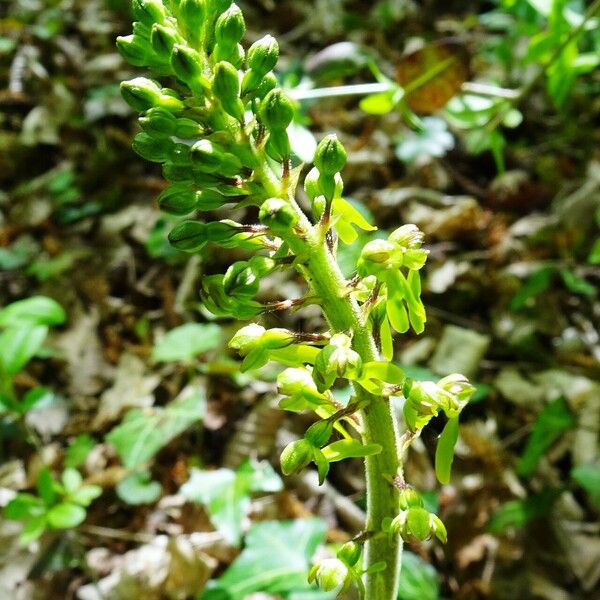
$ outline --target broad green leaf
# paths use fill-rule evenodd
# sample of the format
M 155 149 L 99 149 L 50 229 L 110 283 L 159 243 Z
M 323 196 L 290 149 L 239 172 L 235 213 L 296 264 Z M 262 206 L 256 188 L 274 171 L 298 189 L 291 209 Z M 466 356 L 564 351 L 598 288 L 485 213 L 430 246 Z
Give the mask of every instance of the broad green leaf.
M 5 370 L 10 375 L 15 375 L 34 357 L 41 347 L 48 333 L 48 327 L 43 325 L 35 325 L 24 323 L 23 324 L 7 328 L 0 335 L 0 362 Z
M 44 532 L 47 526 L 47 519 L 45 513 L 44 515 L 32 518 L 32 519 L 25 523 L 19 538 L 22 545 L 27 545 L 39 538 Z
M 120 425 L 116 427 L 107 435 L 106 440 L 114 445 L 126 468 L 134 468 L 148 461 L 168 443 L 204 416 L 206 405 L 204 390 L 198 387 L 186 388 L 180 396 L 164 408 L 136 409 L 129 411 Z
M 539 460 L 547 449 L 566 431 L 574 426 L 576 422 L 575 418 L 570 411 L 565 400 L 560 398 L 547 405 L 538 416 L 528 440 L 524 451 L 517 465 L 516 471 L 520 476 L 527 477 L 533 472 Z
M 277 594 L 306 591 L 310 589 L 306 579 L 310 561 L 318 545 L 323 543 L 327 529 L 326 524 L 319 518 L 310 518 L 291 521 L 266 521 L 254 524 L 246 536 L 246 545 L 243 551 L 219 579 L 210 583 L 209 588 L 200 596 L 200 600 L 215 599 L 217 590 L 230 600 L 243 600 L 254 592 Z
M 428 563 L 418 556 L 411 552 L 404 550 L 402 558 L 402 568 L 398 593 L 398 600 L 439 600 L 439 579 L 436 570 Z
M 450 480 L 451 468 L 454 456 L 454 448 L 458 438 L 459 426 L 459 418 L 453 418 L 448 420 L 442 432 L 439 437 L 437 444 L 435 458 L 435 470 L 438 481 L 443 484 L 447 484 Z
M 116 487 L 116 492 L 120 499 L 129 504 L 133 505 L 150 504 L 156 501 L 160 497 L 162 490 L 160 483 L 152 480 L 149 471 L 141 471 L 133 474 L 120 481 Z
M 42 499 L 31 494 L 25 493 L 20 493 L 8 503 L 4 510 L 4 517 L 8 519 L 15 520 L 24 521 L 45 515 L 46 509 L 46 505 Z
M 0 310 L 0 327 L 14 326 L 20 323 L 34 325 L 44 325 L 48 326 L 57 325 L 64 323 L 66 316 L 64 309 L 55 301 L 50 298 L 42 296 L 32 296 L 32 297 L 12 303 Z
M 188 323 L 169 331 L 160 342 L 157 343 L 153 351 L 153 359 L 158 362 L 161 361 L 191 361 L 198 355 L 209 350 L 219 347 L 221 340 L 221 330 L 219 326 L 215 324 Z
M 282 483 L 279 477 L 268 463 L 264 462 L 256 464 L 249 462 L 244 462 L 236 472 L 224 468 L 213 471 L 192 470 L 191 476 L 188 482 L 181 487 L 181 493 L 189 499 L 193 501 L 206 506 L 212 522 L 228 541 L 236 545 L 240 543 L 242 532 L 242 524 L 250 505 L 251 493 L 256 492 L 275 492 L 282 489 Z
M 84 521 L 86 517 L 86 512 L 84 508 L 79 505 L 72 503 L 65 502 L 56 505 L 49 510 L 47 514 L 47 521 L 50 526 L 57 529 L 67 529 L 76 527 Z
M 83 479 L 80 473 L 76 469 L 72 468 L 67 468 L 62 474 L 62 483 L 67 494 L 70 494 L 76 491 L 81 487 Z
M 571 476 L 589 495 L 591 501 L 600 509 L 600 463 L 595 464 L 582 464 L 572 469 Z
M 363 444 L 359 440 L 351 439 L 343 439 L 332 443 L 325 447 L 322 451 L 328 462 L 335 462 L 349 458 L 357 458 L 379 454 L 382 450 L 382 446 L 378 444 Z

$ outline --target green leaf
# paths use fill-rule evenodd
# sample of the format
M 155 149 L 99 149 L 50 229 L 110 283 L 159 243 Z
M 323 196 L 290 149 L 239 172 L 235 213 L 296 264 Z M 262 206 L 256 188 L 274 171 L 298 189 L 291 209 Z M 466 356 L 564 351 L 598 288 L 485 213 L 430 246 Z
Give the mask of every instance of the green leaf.
M 171 330 L 166 334 L 162 340 L 155 345 L 153 352 L 153 360 L 157 362 L 162 361 L 191 361 L 198 355 L 207 351 L 219 347 L 221 340 L 221 328 L 215 324 L 188 323 Z
M 24 323 L 17 326 L 11 327 L 3 331 L 0 335 L 0 361 L 8 374 L 13 376 L 17 373 L 34 357 L 41 347 L 47 335 L 48 327 L 43 325 L 35 325 Z
M 42 499 L 31 494 L 25 493 L 20 493 L 8 503 L 4 510 L 4 517 L 12 520 L 25 521 L 39 517 L 45 514 L 46 510 L 46 505 Z
M 402 575 L 400 579 L 398 594 L 398 600 L 439 600 L 440 596 L 439 591 L 439 580 L 438 575 L 435 569 L 421 558 L 413 553 L 409 551 L 404 550 L 402 558 Z
M 595 296 L 597 293 L 597 287 L 584 279 L 578 276 L 570 269 L 561 269 L 560 274 L 565 284 L 570 291 L 576 294 L 590 296 Z
M 83 464 L 87 458 L 87 457 L 96 444 L 95 440 L 88 434 L 81 434 L 75 439 L 67 449 L 64 464 L 68 468 L 76 468 Z
M 44 515 L 33 518 L 26 523 L 25 524 L 19 538 L 22 545 L 27 545 L 39 538 L 44 532 L 47 526 L 47 518 L 45 514 Z
M 459 418 L 453 418 L 448 420 L 442 432 L 439 437 L 437 444 L 435 458 L 435 470 L 438 481 L 442 484 L 446 484 L 450 482 L 451 468 L 454 456 L 454 448 L 458 438 L 459 426 Z
M 76 491 L 81 487 L 83 479 L 80 473 L 75 469 L 71 468 L 67 468 L 62 474 L 62 482 L 66 493 L 70 494 Z
M 57 492 L 59 488 L 58 482 L 54 479 L 50 471 L 47 467 L 43 467 L 39 472 L 36 486 L 38 494 L 46 504 L 47 506 L 51 506 L 55 501 Z
M 0 327 L 14 326 L 20 323 L 34 325 L 44 325 L 48 326 L 57 325 L 64 323 L 66 316 L 64 309 L 55 301 L 50 298 L 42 296 L 32 296 L 32 297 L 12 303 L 0 310 Z
M 121 424 L 116 427 L 107 435 L 106 440 L 114 445 L 126 468 L 133 468 L 148 461 L 161 449 L 173 439 L 192 425 L 203 418 L 206 408 L 206 401 L 203 389 L 196 387 L 186 388 L 182 394 L 165 408 L 135 409 L 128 412 Z
M 513 297 L 511 301 L 510 307 L 512 311 L 517 311 L 524 307 L 530 298 L 534 298 L 547 290 L 551 284 L 554 271 L 553 267 L 544 267 L 529 277 Z
M 87 507 L 97 498 L 101 495 L 103 491 L 101 487 L 97 485 L 84 485 L 74 492 L 68 495 L 68 499 L 72 502 L 81 506 Z
M 547 449 L 566 431 L 574 426 L 576 422 L 575 418 L 570 411 L 565 400 L 560 398 L 547 405 L 538 416 L 528 440 L 524 451 L 517 465 L 516 471 L 520 476 L 525 477 L 529 476 L 534 470 L 539 460 Z
M 265 462 L 258 463 L 244 462 L 236 472 L 224 468 L 213 471 L 203 471 L 194 469 L 188 482 L 181 487 L 181 493 L 189 499 L 193 501 L 206 506 L 212 522 L 228 541 L 236 545 L 240 543 L 242 532 L 242 524 L 250 505 L 251 492 L 275 492 L 282 489 L 282 482 L 271 466 Z
M 210 583 L 208 590 L 201 595 L 199 600 L 220 597 L 215 594 L 221 591 L 221 598 L 225 597 L 229 600 L 243 600 L 249 595 L 255 592 L 278 594 L 305 591 L 310 589 L 306 579 L 310 561 L 318 545 L 324 542 L 327 527 L 323 520 L 316 518 L 288 521 L 266 521 L 254 524 L 246 536 L 246 547 L 219 579 Z
M 571 470 L 571 478 L 575 481 L 588 493 L 591 501 L 596 507 L 600 508 L 600 463 L 596 463 L 594 464 L 583 464 L 576 467 Z
M 153 481 L 148 471 L 141 471 L 133 474 L 120 481 L 116 487 L 116 492 L 119 498 L 130 505 L 150 504 L 155 502 L 160 496 L 162 492 L 162 487 L 160 483 Z
M 322 451 L 328 462 L 335 462 L 349 458 L 359 458 L 379 454 L 382 450 L 382 446 L 378 444 L 363 444 L 359 440 L 353 439 L 343 439 L 332 443 L 325 447 Z
M 49 510 L 47 514 L 47 521 L 50 526 L 57 529 L 67 529 L 76 527 L 84 521 L 86 517 L 86 512 L 84 508 L 74 503 L 65 502 L 56 505 Z

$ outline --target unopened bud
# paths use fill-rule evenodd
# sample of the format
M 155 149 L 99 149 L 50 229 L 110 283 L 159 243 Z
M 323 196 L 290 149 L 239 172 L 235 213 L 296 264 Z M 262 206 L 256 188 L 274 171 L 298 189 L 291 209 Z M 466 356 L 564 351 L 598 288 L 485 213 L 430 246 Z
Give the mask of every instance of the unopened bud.
M 175 134 L 177 119 L 171 112 L 163 108 L 155 107 L 146 112 L 144 116 L 140 117 L 139 122 L 144 131 L 151 135 L 160 136 L 170 136 Z
M 275 38 L 271 35 L 267 35 L 251 45 L 247 53 L 247 66 L 259 75 L 265 75 L 275 67 L 279 56 L 279 47 Z
M 319 144 L 315 153 L 314 162 L 320 173 L 332 176 L 343 169 L 347 159 L 347 154 L 343 146 L 334 133 L 324 138 Z
M 413 507 L 423 507 L 423 501 L 420 494 L 412 487 L 408 486 L 400 490 L 399 497 L 400 508 L 403 510 Z
M 178 20 L 185 28 L 189 36 L 191 42 L 195 44 L 199 41 L 201 32 L 203 27 L 206 15 L 206 6 L 207 0 L 180 0 L 177 11 L 178 15 Z
M 246 28 L 244 18 L 241 10 L 236 4 L 232 4 L 224 13 L 220 15 L 215 24 L 215 39 L 217 43 L 225 48 L 231 49 L 237 45 L 244 35 Z
M 195 87 L 202 74 L 202 67 L 201 58 L 198 52 L 187 46 L 176 44 L 173 48 L 171 55 L 171 65 L 176 76 L 191 87 Z
M 284 233 L 290 233 L 298 220 L 298 215 L 291 205 L 284 200 L 277 198 L 272 198 L 265 201 L 260 208 L 259 217 L 260 221 L 271 229 L 275 234 Z
M 284 475 L 288 475 L 299 472 L 309 464 L 313 459 L 314 447 L 305 439 L 300 439 L 288 444 L 282 452 L 280 459 L 281 468 Z
M 337 557 L 341 560 L 347 565 L 351 567 L 355 565 L 360 558 L 362 550 L 362 546 L 354 541 L 349 541 L 342 545 L 342 546 L 337 553 Z
M 150 27 L 155 23 L 162 23 L 166 17 L 166 12 L 162 2 L 159 0 L 132 0 L 132 9 L 135 19 Z
M 151 44 L 154 51 L 157 55 L 166 60 L 169 60 L 173 49 L 174 45 L 180 41 L 180 38 L 176 30 L 170 27 L 159 24 L 153 24 L 150 37 Z
M 316 582 L 319 587 L 324 591 L 332 591 L 339 587 L 346 586 L 348 579 L 351 574 L 348 566 L 338 558 L 322 559 L 310 569 L 308 579 L 309 583 Z
M 196 207 L 196 192 L 188 185 L 175 184 L 171 186 L 162 192 L 158 198 L 158 202 L 160 209 L 167 213 L 180 216 L 186 215 L 192 212 Z
M 239 121 L 243 120 L 244 111 L 244 107 L 240 99 L 240 84 L 239 75 L 237 69 L 228 62 L 222 61 L 215 66 L 214 73 L 214 77 L 212 86 L 214 95 L 219 99 L 225 111 Z
M 133 150 L 148 161 L 161 163 L 166 161 L 168 159 L 170 151 L 174 143 L 168 138 L 155 138 L 143 132 L 136 135 L 132 143 Z
M 230 341 L 228 345 L 231 348 L 238 351 L 240 355 L 244 356 L 249 353 L 252 349 L 256 348 L 265 332 L 265 328 L 255 323 L 253 323 L 238 330 Z
M 294 107 L 293 102 L 281 89 L 277 88 L 270 91 L 261 103 L 260 112 L 261 117 L 264 124 L 269 130 L 284 130 L 288 127 L 292 120 L 294 115 Z
M 147 64 L 150 53 L 150 48 L 148 42 L 139 36 L 135 35 L 130 35 L 126 36 L 118 36 L 116 42 L 117 48 L 122 57 L 130 64 L 134 66 L 146 66 Z

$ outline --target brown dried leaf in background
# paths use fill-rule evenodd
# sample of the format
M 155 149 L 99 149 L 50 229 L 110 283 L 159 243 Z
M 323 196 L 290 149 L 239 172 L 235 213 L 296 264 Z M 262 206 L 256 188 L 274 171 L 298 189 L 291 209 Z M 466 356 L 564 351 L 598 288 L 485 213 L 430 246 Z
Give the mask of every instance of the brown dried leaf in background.
M 409 107 L 417 113 L 425 115 L 433 114 L 445 106 L 448 101 L 460 92 L 462 84 L 469 78 L 469 58 L 465 47 L 455 40 L 445 39 L 427 45 L 420 49 L 403 56 L 396 67 L 396 80 L 405 90 L 406 94 L 405 99 Z

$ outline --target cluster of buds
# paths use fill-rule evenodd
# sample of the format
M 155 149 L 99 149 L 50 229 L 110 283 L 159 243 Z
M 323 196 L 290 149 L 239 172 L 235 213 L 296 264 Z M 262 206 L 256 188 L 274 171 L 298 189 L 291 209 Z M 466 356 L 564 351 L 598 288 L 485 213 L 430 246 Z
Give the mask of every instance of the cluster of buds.
M 337 552 L 335 558 L 325 558 L 314 564 L 310 570 L 308 578 L 309 583 L 315 582 L 323 591 L 337 591 L 339 594 L 348 590 L 355 583 L 363 593 L 359 561 L 362 553 L 362 546 L 358 543 L 354 541 L 349 541 L 341 546 Z

